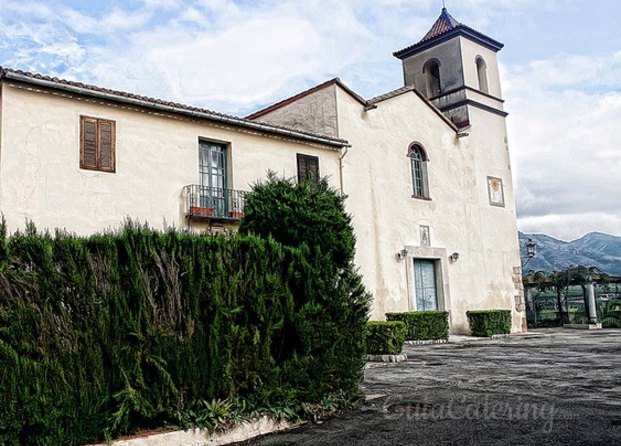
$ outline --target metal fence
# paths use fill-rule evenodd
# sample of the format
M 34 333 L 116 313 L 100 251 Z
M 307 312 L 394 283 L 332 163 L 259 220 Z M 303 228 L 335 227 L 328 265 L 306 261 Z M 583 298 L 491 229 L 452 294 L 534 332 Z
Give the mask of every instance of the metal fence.
M 544 292 L 532 291 L 532 302 L 527 302 L 527 319 L 529 328 L 546 327 L 557 327 L 567 323 L 574 324 L 583 324 L 588 322 L 588 308 L 583 297 L 582 288 L 578 286 L 571 286 L 562 290 L 560 298 L 554 290 Z M 621 294 L 618 286 L 614 285 L 608 288 L 596 286 L 596 304 L 598 308 L 598 314 L 600 318 L 609 316 L 618 317 L 621 313 L 617 308 L 621 309 Z
M 195 185 L 185 186 L 186 206 L 185 212 L 187 217 L 194 218 L 217 219 L 229 219 L 238 220 L 242 218 L 244 214 L 245 198 L 248 192 L 239 190 L 219 188 L 207 186 Z

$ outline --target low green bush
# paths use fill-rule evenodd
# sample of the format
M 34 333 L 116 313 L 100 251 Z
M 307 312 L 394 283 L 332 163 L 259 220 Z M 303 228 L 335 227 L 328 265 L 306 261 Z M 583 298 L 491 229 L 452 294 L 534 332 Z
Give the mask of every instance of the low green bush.
M 498 334 L 509 334 L 511 330 L 511 310 L 477 310 L 475 311 L 467 311 L 467 315 L 471 331 L 473 336 L 488 337 Z
M 401 321 L 405 323 L 407 329 L 406 340 L 434 340 L 447 339 L 449 333 L 448 312 L 442 311 L 431 311 L 427 312 L 413 312 L 387 313 L 386 317 L 388 321 Z
M 367 349 L 367 354 L 399 354 L 402 350 L 407 330 L 404 322 L 400 321 L 372 321 L 367 323 L 366 337 Z

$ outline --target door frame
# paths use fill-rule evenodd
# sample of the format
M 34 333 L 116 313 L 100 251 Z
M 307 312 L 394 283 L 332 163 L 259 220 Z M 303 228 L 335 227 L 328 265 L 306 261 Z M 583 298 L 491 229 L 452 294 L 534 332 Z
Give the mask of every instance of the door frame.
M 405 259 L 406 269 L 408 300 L 408 305 L 409 311 L 416 311 L 416 288 L 414 268 L 414 260 L 417 259 L 434 261 L 436 277 L 436 289 L 439 311 L 450 311 L 450 289 L 448 277 L 448 261 L 447 250 L 444 248 L 440 248 L 413 246 L 406 246 L 407 254 Z

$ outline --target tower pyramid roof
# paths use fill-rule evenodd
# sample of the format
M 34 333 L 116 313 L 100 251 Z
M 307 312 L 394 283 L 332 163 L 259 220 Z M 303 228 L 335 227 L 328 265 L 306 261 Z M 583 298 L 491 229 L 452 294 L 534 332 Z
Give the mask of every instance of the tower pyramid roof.
M 424 42 L 439 36 L 456 28 L 460 25 L 450 14 L 445 6 L 442 10 L 441 14 L 427 34 L 424 37 L 420 42 Z
M 413 53 L 433 45 L 449 39 L 456 35 L 460 35 L 476 42 L 494 51 L 498 51 L 503 48 L 503 44 L 463 24 L 459 22 L 448 12 L 447 8 L 443 7 L 439 17 L 424 37 L 417 43 L 408 47 L 393 53 L 394 56 L 401 59 L 407 57 Z

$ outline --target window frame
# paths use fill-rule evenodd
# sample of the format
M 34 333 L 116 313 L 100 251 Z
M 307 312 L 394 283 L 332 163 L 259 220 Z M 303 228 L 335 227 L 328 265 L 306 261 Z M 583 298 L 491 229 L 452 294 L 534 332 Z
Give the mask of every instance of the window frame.
M 482 56 L 478 55 L 475 59 L 475 63 L 476 67 L 479 91 L 483 93 L 489 94 L 489 81 L 487 73 L 488 68 L 486 63 Z
M 298 153 L 296 154 L 297 168 L 297 172 L 298 182 L 300 183 L 307 180 L 312 178 L 314 184 L 318 184 L 320 177 L 320 173 L 319 158 L 318 156 Z M 313 162 L 316 167 L 315 172 L 311 172 L 311 162 Z M 303 162 L 305 165 L 305 173 L 303 176 L 301 167 Z
M 116 121 L 113 120 L 81 115 L 80 118 L 80 169 L 89 170 L 107 173 L 116 173 Z M 86 157 L 87 141 L 86 142 L 87 132 L 85 127 L 87 123 L 95 125 L 95 141 L 90 143 L 94 145 L 94 152 L 95 164 L 87 163 Z M 102 142 L 104 138 L 104 131 L 101 127 L 108 125 L 110 129 L 110 139 L 109 143 L 110 149 L 109 158 L 110 162 L 108 167 L 103 165 L 103 147 Z
M 213 215 L 218 217 L 228 215 L 230 197 L 229 180 L 229 143 L 220 142 L 204 139 L 199 139 L 198 150 L 199 197 L 199 206 L 202 208 L 212 209 Z
M 407 156 L 410 160 L 410 174 L 412 182 L 412 198 L 424 200 L 431 200 L 429 192 L 428 173 L 427 164 L 429 160 L 425 148 L 419 142 L 415 142 L 409 145 Z

